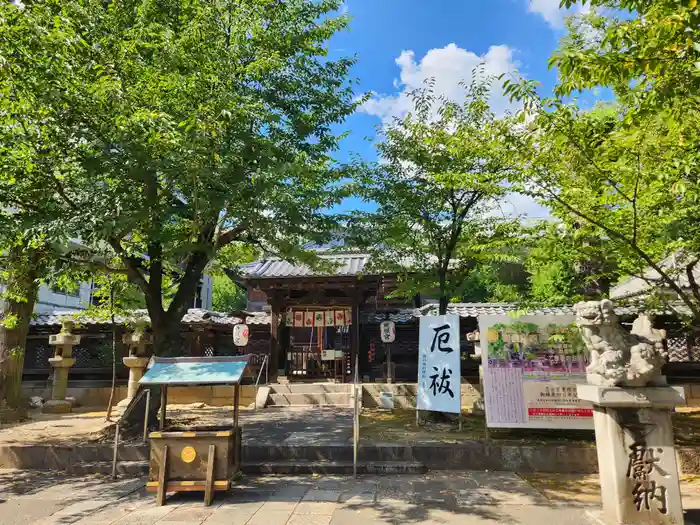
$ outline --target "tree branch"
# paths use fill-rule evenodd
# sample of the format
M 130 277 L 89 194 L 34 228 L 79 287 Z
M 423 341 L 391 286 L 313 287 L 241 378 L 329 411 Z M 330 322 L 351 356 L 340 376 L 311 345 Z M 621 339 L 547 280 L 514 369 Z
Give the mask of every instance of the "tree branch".
M 587 214 L 582 212 L 563 200 L 557 193 L 546 187 L 541 186 L 549 195 L 552 198 L 572 213 L 577 216 L 598 227 L 612 237 L 626 244 L 643 260 L 654 270 L 659 274 L 668 287 L 678 294 L 679 298 L 683 301 L 692 313 L 694 317 L 700 318 L 700 305 L 696 305 L 674 279 L 669 276 L 651 257 L 623 234 L 611 228 Z
M 700 260 L 696 258 L 687 265 L 685 269 L 691 291 L 693 295 L 700 305 L 700 288 L 695 278 L 694 271 Z
M 123 261 L 129 276 L 135 284 L 139 286 L 144 294 L 147 300 L 149 300 L 149 284 L 142 272 L 143 268 L 142 264 L 140 260 L 128 254 L 122 245 L 120 240 L 115 238 L 109 238 L 108 241 L 111 246 Z
M 214 246 L 218 249 L 223 247 L 227 245 L 236 240 L 239 240 L 241 235 L 244 233 L 249 226 L 249 222 L 246 220 L 240 222 L 237 226 L 230 228 L 220 233 L 217 238 Z

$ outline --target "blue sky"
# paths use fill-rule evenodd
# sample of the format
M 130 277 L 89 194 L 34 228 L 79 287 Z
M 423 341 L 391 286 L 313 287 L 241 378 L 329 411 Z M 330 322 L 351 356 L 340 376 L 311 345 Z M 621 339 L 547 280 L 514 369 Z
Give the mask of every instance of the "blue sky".
M 517 70 L 523 75 L 543 83 L 542 94 L 548 94 L 556 80 L 556 73 L 547 68 L 547 61 L 564 33 L 564 10 L 560 9 L 558 0 L 345 0 L 344 8 L 352 18 L 349 30 L 335 36 L 329 44 L 330 56 L 357 55 L 358 62 L 352 73 L 360 80 L 359 92 L 373 92 L 372 98 L 359 112 L 348 119 L 342 128 L 351 132 L 338 155 L 340 161 L 348 160 L 351 154 L 358 154 L 367 159 L 374 159 L 375 155 L 371 140 L 379 123 L 406 111 L 408 103 L 404 93 L 421 85 L 424 78 L 436 78 L 436 91 L 454 98 L 460 97 L 457 83 L 470 80 L 472 69 L 481 62 L 485 63 L 488 72 L 496 74 Z M 535 217 L 547 214 L 535 204 L 516 197 L 512 204 L 514 211 Z M 499 113 L 511 108 L 509 102 L 498 94 L 493 97 L 492 106 Z M 363 207 L 362 203 L 350 200 L 344 204 L 343 209 Z

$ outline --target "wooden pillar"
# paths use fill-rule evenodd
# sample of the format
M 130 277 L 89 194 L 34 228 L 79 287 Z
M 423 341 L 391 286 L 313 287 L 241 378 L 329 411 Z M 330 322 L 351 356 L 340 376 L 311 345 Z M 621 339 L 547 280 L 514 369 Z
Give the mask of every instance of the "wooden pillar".
M 359 312 L 360 298 L 356 294 L 353 298 L 352 309 L 352 324 L 350 328 L 351 358 L 351 367 L 352 373 L 349 381 L 352 382 L 354 378 L 355 369 L 357 358 L 359 352 L 360 334 L 360 319 Z
M 275 294 L 271 294 L 270 299 L 270 304 L 271 308 L 270 315 L 270 347 L 269 364 L 270 382 L 273 382 L 277 380 L 278 372 L 280 365 L 279 359 L 280 349 L 279 337 L 280 313 L 280 302 Z
M 168 386 L 163 384 L 161 387 L 161 396 L 160 417 L 159 428 L 162 432 L 165 428 L 166 416 L 167 396 L 167 392 Z
M 234 398 L 233 421 L 233 425 L 235 430 L 239 425 L 239 415 L 240 393 L 240 385 L 237 383 L 234 387 Z

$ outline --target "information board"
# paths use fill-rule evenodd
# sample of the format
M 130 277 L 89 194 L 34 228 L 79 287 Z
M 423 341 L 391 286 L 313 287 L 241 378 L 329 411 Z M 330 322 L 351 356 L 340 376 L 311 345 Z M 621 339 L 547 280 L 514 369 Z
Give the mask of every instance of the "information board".
M 585 369 L 588 364 L 585 350 L 577 329 L 574 316 L 562 315 L 517 317 L 485 315 L 479 317 L 479 325 L 482 360 L 484 395 L 487 425 L 494 428 L 518 428 L 593 429 L 592 406 L 578 399 L 575 385 L 586 382 Z
M 459 330 L 459 318 L 457 315 L 425 316 L 420 318 L 419 334 L 418 392 L 417 409 L 422 410 L 455 413 L 460 413 L 461 392 L 460 387 L 461 380 Z

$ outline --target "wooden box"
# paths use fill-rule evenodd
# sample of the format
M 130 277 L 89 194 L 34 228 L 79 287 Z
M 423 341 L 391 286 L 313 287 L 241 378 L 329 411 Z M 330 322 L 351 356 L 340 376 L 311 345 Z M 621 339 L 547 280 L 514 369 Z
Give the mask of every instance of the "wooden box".
M 194 491 L 205 491 L 205 504 L 210 504 L 214 491 L 225 491 L 229 489 L 232 480 L 240 468 L 241 456 L 241 428 L 223 430 L 151 432 L 150 437 L 150 452 L 149 475 L 147 486 L 148 492 L 158 492 L 158 504 L 164 504 L 165 492 Z

